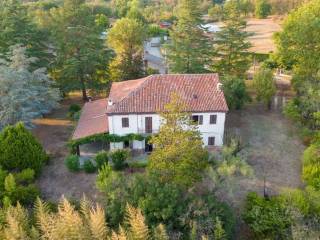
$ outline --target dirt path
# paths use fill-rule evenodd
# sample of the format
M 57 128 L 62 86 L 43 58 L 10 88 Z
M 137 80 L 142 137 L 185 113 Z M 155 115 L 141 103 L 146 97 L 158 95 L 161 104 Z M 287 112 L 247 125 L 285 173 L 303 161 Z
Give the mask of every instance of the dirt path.
M 74 128 L 74 123 L 67 118 L 68 107 L 73 103 L 82 104 L 82 103 L 79 97 L 72 97 L 63 101 L 60 106 L 60 107 L 44 118 L 35 121 L 36 126 L 33 130 L 33 134 L 40 140 L 46 150 L 51 156 L 50 163 L 46 166 L 44 168 L 40 177 L 37 182 L 37 183 L 41 190 L 42 196 L 44 199 L 52 201 L 58 201 L 61 197 L 63 195 L 71 199 L 80 199 L 84 194 L 89 198 L 96 201 L 98 197 L 98 193 L 95 187 L 95 182 L 96 174 L 76 173 L 72 173 L 68 171 L 64 164 L 64 159 L 70 153 L 66 145 L 71 135 Z

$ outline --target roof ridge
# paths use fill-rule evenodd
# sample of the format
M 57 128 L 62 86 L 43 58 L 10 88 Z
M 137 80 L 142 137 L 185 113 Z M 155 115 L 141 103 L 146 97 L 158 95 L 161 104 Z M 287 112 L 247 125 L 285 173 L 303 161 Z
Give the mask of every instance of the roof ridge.
M 150 79 L 154 76 L 159 75 L 161 74 L 157 74 L 155 75 L 150 75 L 146 77 L 139 79 L 134 79 L 136 80 L 140 80 L 145 79 L 141 84 L 127 95 L 120 100 L 119 102 L 115 103 L 115 105 L 120 104 L 129 97 L 131 96 L 139 90 L 143 88 L 142 87 L 146 84 L 146 82 L 150 81 Z M 129 79 L 128 81 L 130 81 Z

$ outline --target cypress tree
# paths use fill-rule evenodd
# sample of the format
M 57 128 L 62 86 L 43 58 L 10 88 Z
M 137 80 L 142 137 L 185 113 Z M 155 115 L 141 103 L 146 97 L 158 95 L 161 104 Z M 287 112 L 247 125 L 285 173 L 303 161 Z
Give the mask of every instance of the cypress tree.
M 0 165 L 6 170 L 18 170 L 20 171 L 27 168 L 30 168 L 34 170 L 36 174 L 39 174 L 44 163 L 47 161 L 48 157 L 40 143 L 36 139 L 24 126 L 22 123 L 19 123 L 14 126 L 6 126 L 0 134 Z

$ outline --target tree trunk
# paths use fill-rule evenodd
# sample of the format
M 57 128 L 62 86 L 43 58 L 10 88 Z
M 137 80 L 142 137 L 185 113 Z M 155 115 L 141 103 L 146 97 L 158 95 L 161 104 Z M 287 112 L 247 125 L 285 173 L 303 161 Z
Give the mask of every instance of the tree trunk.
M 82 94 L 82 98 L 84 101 L 88 101 L 88 96 L 87 95 L 85 83 L 83 79 L 81 77 L 81 82 Z

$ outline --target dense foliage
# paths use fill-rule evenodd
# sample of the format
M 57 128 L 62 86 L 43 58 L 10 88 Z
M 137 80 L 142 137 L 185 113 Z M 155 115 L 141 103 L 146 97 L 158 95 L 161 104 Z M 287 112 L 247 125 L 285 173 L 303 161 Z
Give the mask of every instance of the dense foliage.
M 171 41 L 167 47 L 167 56 L 170 69 L 173 73 L 198 73 L 207 72 L 206 66 L 209 63 L 211 55 L 211 48 L 210 40 L 205 33 L 205 29 L 200 25 L 203 24 L 202 17 L 199 7 L 199 1 L 195 0 L 180 0 L 177 9 L 177 21 L 170 32 Z
M 246 89 L 246 86 L 244 80 L 238 77 L 230 76 L 228 75 L 223 77 L 221 81 L 223 85 L 223 90 L 229 109 L 235 109 L 239 110 L 243 107 L 245 103 L 251 100 L 249 95 Z
M 272 99 L 276 92 L 276 86 L 272 70 L 265 68 L 261 68 L 255 73 L 253 81 L 253 86 L 255 90 L 257 100 L 262 102 L 267 105 L 268 109 L 271 109 Z
M 54 82 L 49 77 L 44 68 L 39 68 L 32 70 L 31 64 L 37 61 L 35 58 L 30 58 L 26 56 L 26 48 L 18 45 L 10 47 L 10 53 L 8 56 L 8 62 L 4 59 L 0 59 L 0 126 L 0 130 L 5 126 L 11 124 L 15 124 L 20 121 L 24 122 L 28 126 L 32 125 L 32 120 L 49 112 L 58 105 L 57 103 L 60 98 L 60 94 L 58 89 L 54 87 Z
M 255 16 L 259 18 L 266 18 L 271 12 L 271 6 L 268 2 L 267 0 L 259 0 L 256 2 L 255 11 Z
M 281 204 L 281 202 L 276 199 L 265 199 L 259 196 L 255 193 L 250 193 L 247 197 L 246 207 L 245 212 L 243 216 L 244 221 L 248 224 L 255 234 L 258 239 L 286 239 L 291 223 L 291 219 L 288 211 L 285 206 Z
M 83 100 L 87 100 L 87 88 L 96 89 L 100 89 L 106 86 L 106 76 L 105 67 L 108 61 L 109 55 L 107 50 L 104 46 L 104 41 L 101 37 L 101 33 L 105 27 L 100 25 L 101 14 L 96 16 L 86 4 L 84 0 L 65 0 L 62 5 L 47 12 L 45 15 L 49 15 L 49 19 L 47 19 L 45 27 L 49 30 L 56 54 L 56 58 L 53 66 L 52 73 L 58 82 L 60 87 L 64 92 L 68 92 L 72 90 L 82 90 Z
M 27 7 L 19 0 L 2 0 L 0 3 L 0 54 L 3 55 L 7 54 L 10 50 L 11 46 L 19 44 L 22 45 L 27 46 L 27 53 L 28 57 L 36 57 L 40 60 L 33 65 L 44 67 L 46 67 L 49 62 L 51 57 L 46 51 L 48 43 L 48 38 L 46 34 L 41 30 L 37 26 L 32 20 L 29 16 Z
M 278 48 L 278 54 L 281 64 L 288 68 L 292 68 L 294 74 L 292 82 L 294 87 L 297 92 L 297 97 L 293 100 L 289 106 L 290 108 L 289 114 L 304 125 L 313 130 L 320 129 L 320 126 L 317 122 L 317 114 L 320 110 L 320 95 L 319 58 L 320 50 L 314 46 L 319 46 L 319 39 L 320 27 L 319 23 L 320 13 L 320 1 L 314 0 L 308 3 L 303 5 L 295 11 L 290 14 L 283 24 L 283 31 L 276 36 L 276 40 Z
M 319 140 L 315 140 L 304 152 L 303 157 L 303 167 L 302 176 L 308 185 L 310 185 L 320 190 L 320 142 Z
M 16 170 L 20 171 L 24 169 L 30 168 L 34 170 L 36 174 L 39 174 L 43 165 L 48 161 L 48 157 L 40 143 L 36 139 L 24 126 L 21 122 L 14 126 L 8 126 L 0 132 L 0 165 L 6 170 Z
M 219 73 L 221 75 L 230 75 L 239 77 L 244 79 L 247 70 L 249 69 L 251 60 L 248 51 L 251 46 L 250 42 L 248 42 L 249 33 L 245 31 L 246 26 L 246 22 L 240 15 L 239 9 L 232 4 L 228 10 L 228 14 L 220 31 L 215 34 L 215 39 L 214 43 L 216 54 L 216 59 L 213 63 L 212 70 Z
M 150 142 L 156 146 L 155 150 L 150 154 L 149 161 L 148 170 L 151 174 L 155 173 L 161 182 L 172 182 L 179 185 L 187 186 L 191 186 L 195 183 L 201 180 L 201 175 L 208 163 L 208 153 L 202 146 L 202 139 L 196 126 L 190 121 L 190 115 L 184 112 L 185 105 L 179 96 L 173 94 L 171 103 L 167 104 L 163 113 L 161 113 L 161 117 L 164 119 L 164 123 L 160 126 L 159 134 L 151 138 Z
M 144 75 L 142 55 L 143 53 L 143 41 L 145 40 L 145 36 L 146 32 L 141 22 L 133 18 L 123 18 L 118 20 L 110 30 L 108 34 L 108 45 L 114 49 L 116 56 L 110 64 L 110 68 L 109 70 L 111 79 L 115 81 L 120 81 L 139 78 Z
M 125 149 L 118 149 L 113 151 L 109 154 L 112 165 L 115 170 L 121 170 L 125 168 L 127 164 L 126 161 L 128 160 L 129 156 L 129 151 Z

